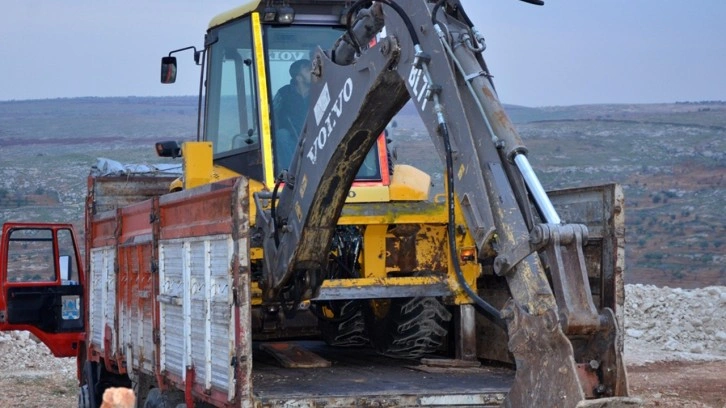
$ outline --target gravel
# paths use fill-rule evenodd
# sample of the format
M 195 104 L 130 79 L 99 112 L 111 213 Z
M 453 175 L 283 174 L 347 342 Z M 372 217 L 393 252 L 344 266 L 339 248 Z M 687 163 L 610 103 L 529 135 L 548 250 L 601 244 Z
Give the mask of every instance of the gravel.
M 631 363 L 644 363 L 675 360 L 686 361 L 705 361 L 726 360 L 726 286 L 711 286 L 703 288 L 686 290 L 680 288 L 658 287 L 651 285 L 626 285 L 625 334 L 626 359 Z
M 27 331 L 11 331 L 9 332 L 0 332 L 0 377 L 41 376 L 52 374 L 76 378 L 76 358 L 56 358 L 45 345 L 41 343 Z

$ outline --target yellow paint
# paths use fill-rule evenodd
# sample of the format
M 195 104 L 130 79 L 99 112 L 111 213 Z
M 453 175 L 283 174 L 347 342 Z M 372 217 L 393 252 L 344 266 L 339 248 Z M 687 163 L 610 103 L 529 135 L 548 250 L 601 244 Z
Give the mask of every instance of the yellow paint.
M 257 306 L 262 304 L 263 303 L 262 298 L 262 291 L 259 286 L 258 282 L 251 282 L 250 287 L 251 303 L 253 306 Z
M 423 211 L 415 212 L 400 212 L 396 214 L 383 211 L 379 213 L 372 211 L 368 212 L 367 215 L 359 215 L 352 211 L 346 212 L 346 206 L 343 211 L 338 223 L 340 225 L 360 225 L 383 224 L 404 224 L 443 223 L 447 223 L 448 217 L 445 206 L 432 206 Z
M 170 183 L 169 191 L 172 192 L 183 190 L 183 180 L 181 177 L 176 179 Z
M 444 254 L 448 248 L 446 229 L 446 225 L 423 225 L 416 237 L 416 257 L 419 270 L 426 271 L 441 271 L 446 267 Z
M 252 260 L 262 260 L 264 255 L 263 250 L 262 248 L 253 247 L 251 248 L 250 249 L 250 257 L 248 257 Z
M 386 277 L 386 236 L 388 225 L 370 225 L 365 228 L 364 235 L 363 246 L 362 273 L 364 277 Z
M 210 178 L 210 182 L 214 182 L 223 180 L 231 178 L 239 177 L 240 174 L 225 167 L 221 166 L 214 165 L 212 169 L 212 174 Z
M 182 146 L 182 150 L 184 181 L 184 189 L 188 189 L 207 184 L 211 181 L 218 181 L 212 180 L 213 176 L 212 142 L 185 142 Z
M 460 180 L 462 179 L 465 172 L 465 167 L 463 163 L 460 166 L 458 173 L 458 179 Z
M 365 203 L 386 202 L 390 201 L 390 191 L 388 186 L 384 186 L 355 186 L 351 187 L 346 200 L 346 203 Z
M 240 176 L 240 174 L 228 169 L 224 167 L 213 165 L 212 142 L 185 142 L 182 144 L 183 178 L 183 187 L 182 181 L 178 179 L 173 181 L 170 185 L 170 191 L 176 191 L 182 189 L 188 189 L 223 180 Z
M 322 308 L 322 312 L 325 317 L 329 319 L 331 319 L 335 317 L 335 315 L 332 309 L 326 306 L 323 306 Z
M 420 201 L 428 199 L 431 182 L 430 176 L 426 173 L 412 166 L 406 165 L 396 165 L 391 179 L 390 192 L 390 199 L 394 201 Z
M 259 13 L 253 13 L 251 19 L 252 25 L 255 62 L 257 73 L 258 104 L 260 119 L 261 136 L 264 173 L 264 181 L 267 186 L 274 186 L 275 180 L 272 153 L 272 148 L 269 103 L 267 84 L 267 71 L 265 61 L 265 50 L 263 46 L 262 31 L 260 20 Z M 254 3 L 253 9 L 259 4 L 259 0 L 248 3 L 250 4 Z
M 211 29 L 223 24 L 229 21 L 236 19 L 245 15 L 256 9 L 260 2 L 260 0 L 249 0 L 241 5 L 235 8 L 220 14 L 214 17 L 209 23 L 208 28 Z
M 385 286 L 400 287 L 416 285 L 439 285 L 447 282 L 444 278 L 436 276 L 414 276 L 410 277 L 371 278 L 341 279 L 330 279 L 323 282 L 321 287 L 330 289 L 343 288 L 377 286 Z

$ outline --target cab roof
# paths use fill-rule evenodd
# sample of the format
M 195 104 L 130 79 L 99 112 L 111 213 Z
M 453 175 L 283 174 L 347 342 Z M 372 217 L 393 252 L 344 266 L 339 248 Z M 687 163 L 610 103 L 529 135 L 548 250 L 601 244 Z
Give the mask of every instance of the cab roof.
M 240 17 L 253 11 L 257 8 L 261 1 L 262 0 L 248 0 L 243 2 L 240 6 L 227 11 L 216 16 L 211 20 L 207 29 L 211 29 L 227 22 L 235 19 Z

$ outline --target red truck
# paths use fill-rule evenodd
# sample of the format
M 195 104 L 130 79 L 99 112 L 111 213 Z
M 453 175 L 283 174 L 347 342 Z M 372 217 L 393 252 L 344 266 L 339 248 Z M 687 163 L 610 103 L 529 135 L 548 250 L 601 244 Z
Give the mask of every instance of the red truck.
M 56 357 L 73 357 L 78 355 L 84 339 L 84 291 L 85 277 L 73 225 L 67 224 L 29 223 L 5 223 L 2 229 L 2 242 L 0 246 L 0 276 L 2 283 L 0 294 L 0 330 L 27 330 L 48 346 Z

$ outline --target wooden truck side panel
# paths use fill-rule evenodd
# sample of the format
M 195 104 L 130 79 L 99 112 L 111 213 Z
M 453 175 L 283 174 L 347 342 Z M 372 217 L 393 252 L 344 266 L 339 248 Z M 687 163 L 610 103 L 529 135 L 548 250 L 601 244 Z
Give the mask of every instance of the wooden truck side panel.
M 249 253 L 247 182 L 241 178 L 182 192 L 158 196 L 93 216 L 88 226 L 89 258 L 89 358 L 94 361 L 103 360 L 107 370 L 121 374 L 127 373 L 133 378 L 142 375 L 155 377 L 161 389 L 170 387 L 192 391 L 196 397 L 220 406 L 245 404 L 251 394 L 249 385 L 251 346 L 249 327 Z

